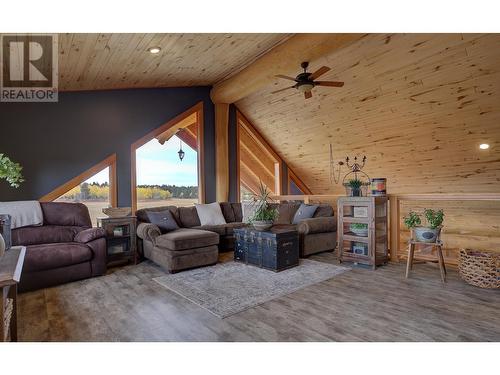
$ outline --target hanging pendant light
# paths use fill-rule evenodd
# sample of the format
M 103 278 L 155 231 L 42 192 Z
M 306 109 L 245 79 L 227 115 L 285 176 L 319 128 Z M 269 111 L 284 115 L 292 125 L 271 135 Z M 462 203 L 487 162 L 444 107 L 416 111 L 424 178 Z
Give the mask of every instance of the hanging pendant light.
M 180 148 L 178 152 L 179 157 L 180 161 L 182 161 L 185 155 L 185 153 L 182 149 L 182 141 L 180 141 Z

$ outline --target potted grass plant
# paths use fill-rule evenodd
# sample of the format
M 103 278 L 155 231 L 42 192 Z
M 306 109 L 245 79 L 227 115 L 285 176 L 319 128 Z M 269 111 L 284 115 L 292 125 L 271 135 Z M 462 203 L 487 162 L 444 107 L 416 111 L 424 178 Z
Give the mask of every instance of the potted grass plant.
M 278 210 L 270 206 L 271 201 L 270 196 L 270 192 L 268 188 L 260 181 L 259 193 L 254 195 L 255 205 L 255 210 L 253 214 L 250 219 L 250 223 L 256 230 L 263 231 L 267 230 L 272 227 L 274 221 L 278 216 Z
M 355 178 L 347 181 L 344 185 L 346 189 L 346 192 L 348 196 L 357 197 L 362 197 L 360 196 L 366 195 L 366 191 L 364 195 L 363 193 L 363 189 L 367 187 L 370 184 L 357 178 Z
M 363 237 L 367 237 L 368 235 L 368 224 L 364 223 L 351 223 L 349 227 L 351 232 L 353 232 L 355 235 Z
M 444 219 L 444 213 L 442 209 L 437 210 L 429 209 L 425 209 L 423 213 L 427 224 L 426 226 L 422 226 L 421 214 L 413 211 L 410 211 L 408 215 L 404 217 L 404 223 L 408 229 L 412 231 L 412 238 L 419 242 L 432 243 L 436 242 L 439 237 Z

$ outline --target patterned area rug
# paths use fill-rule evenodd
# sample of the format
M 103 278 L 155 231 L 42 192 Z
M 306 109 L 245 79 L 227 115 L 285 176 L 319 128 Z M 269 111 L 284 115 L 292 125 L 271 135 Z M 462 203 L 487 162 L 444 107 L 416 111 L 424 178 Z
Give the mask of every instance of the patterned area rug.
M 278 273 L 253 266 L 232 261 L 218 264 L 214 266 L 201 268 L 163 276 L 153 279 L 158 283 L 202 307 L 219 317 L 224 318 L 229 316 L 319 282 L 325 281 L 350 269 L 331 264 L 309 260 L 301 259 L 299 266 Z

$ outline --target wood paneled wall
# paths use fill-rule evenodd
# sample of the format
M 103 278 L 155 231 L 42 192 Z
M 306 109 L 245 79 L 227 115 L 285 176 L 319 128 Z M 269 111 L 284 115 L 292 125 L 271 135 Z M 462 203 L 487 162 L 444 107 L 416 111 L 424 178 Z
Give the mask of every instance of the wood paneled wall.
M 270 92 L 287 84 L 278 79 L 265 89 L 240 101 L 236 104 L 255 126 L 311 189 L 316 194 L 334 194 L 343 192 L 342 186 L 331 182 L 329 176 L 329 143 L 333 143 L 334 157 L 338 161 L 346 156 L 366 155 L 368 159 L 365 171 L 372 177 L 387 177 L 389 193 L 415 193 L 500 192 L 500 34 L 370 34 L 348 47 L 310 63 L 311 71 L 325 64 L 333 69 L 321 79 L 345 81 L 344 88 L 330 88 L 318 87 L 313 90 L 313 98 L 306 100 L 294 89 L 274 95 Z M 492 205 L 467 202 L 439 204 L 445 209 L 447 241 L 452 247 L 475 246 L 500 249 L 500 229 L 498 225 L 498 209 Z M 490 150 L 482 151 L 477 146 L 482 142 L 491 144 Z M 403 213 L 408 208 L 423 208 L 406 201 Z M 282 72 L 292 76 L 298 72 Z

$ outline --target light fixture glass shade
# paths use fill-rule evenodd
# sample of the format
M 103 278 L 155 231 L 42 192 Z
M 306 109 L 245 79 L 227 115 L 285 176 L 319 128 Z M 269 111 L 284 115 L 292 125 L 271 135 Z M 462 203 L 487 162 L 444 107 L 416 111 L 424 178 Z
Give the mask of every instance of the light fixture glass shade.
M 480 144 L 479 147 L 480 149 L 485 150 L 489 148 L 490 146 L 489 144 L 483 143 L 484 144 Z
M 178 154 L 180 161 L 182 161 L 185 155 L 185 153 L 182 149 L 182 141 L 180 141 L 180 150 L 179 148 Z
M 306 92 L 311 91 L 314 87 L 315 86 L 311 83 L 306 83 L 302 84 L 297 86 L 299 87 L 297 87 L 300 92 Z
M 159 47 L 152 47 L 148 49 L 149 52 L 153 54 L 158 54 L 161 50 L 161 48 Z

